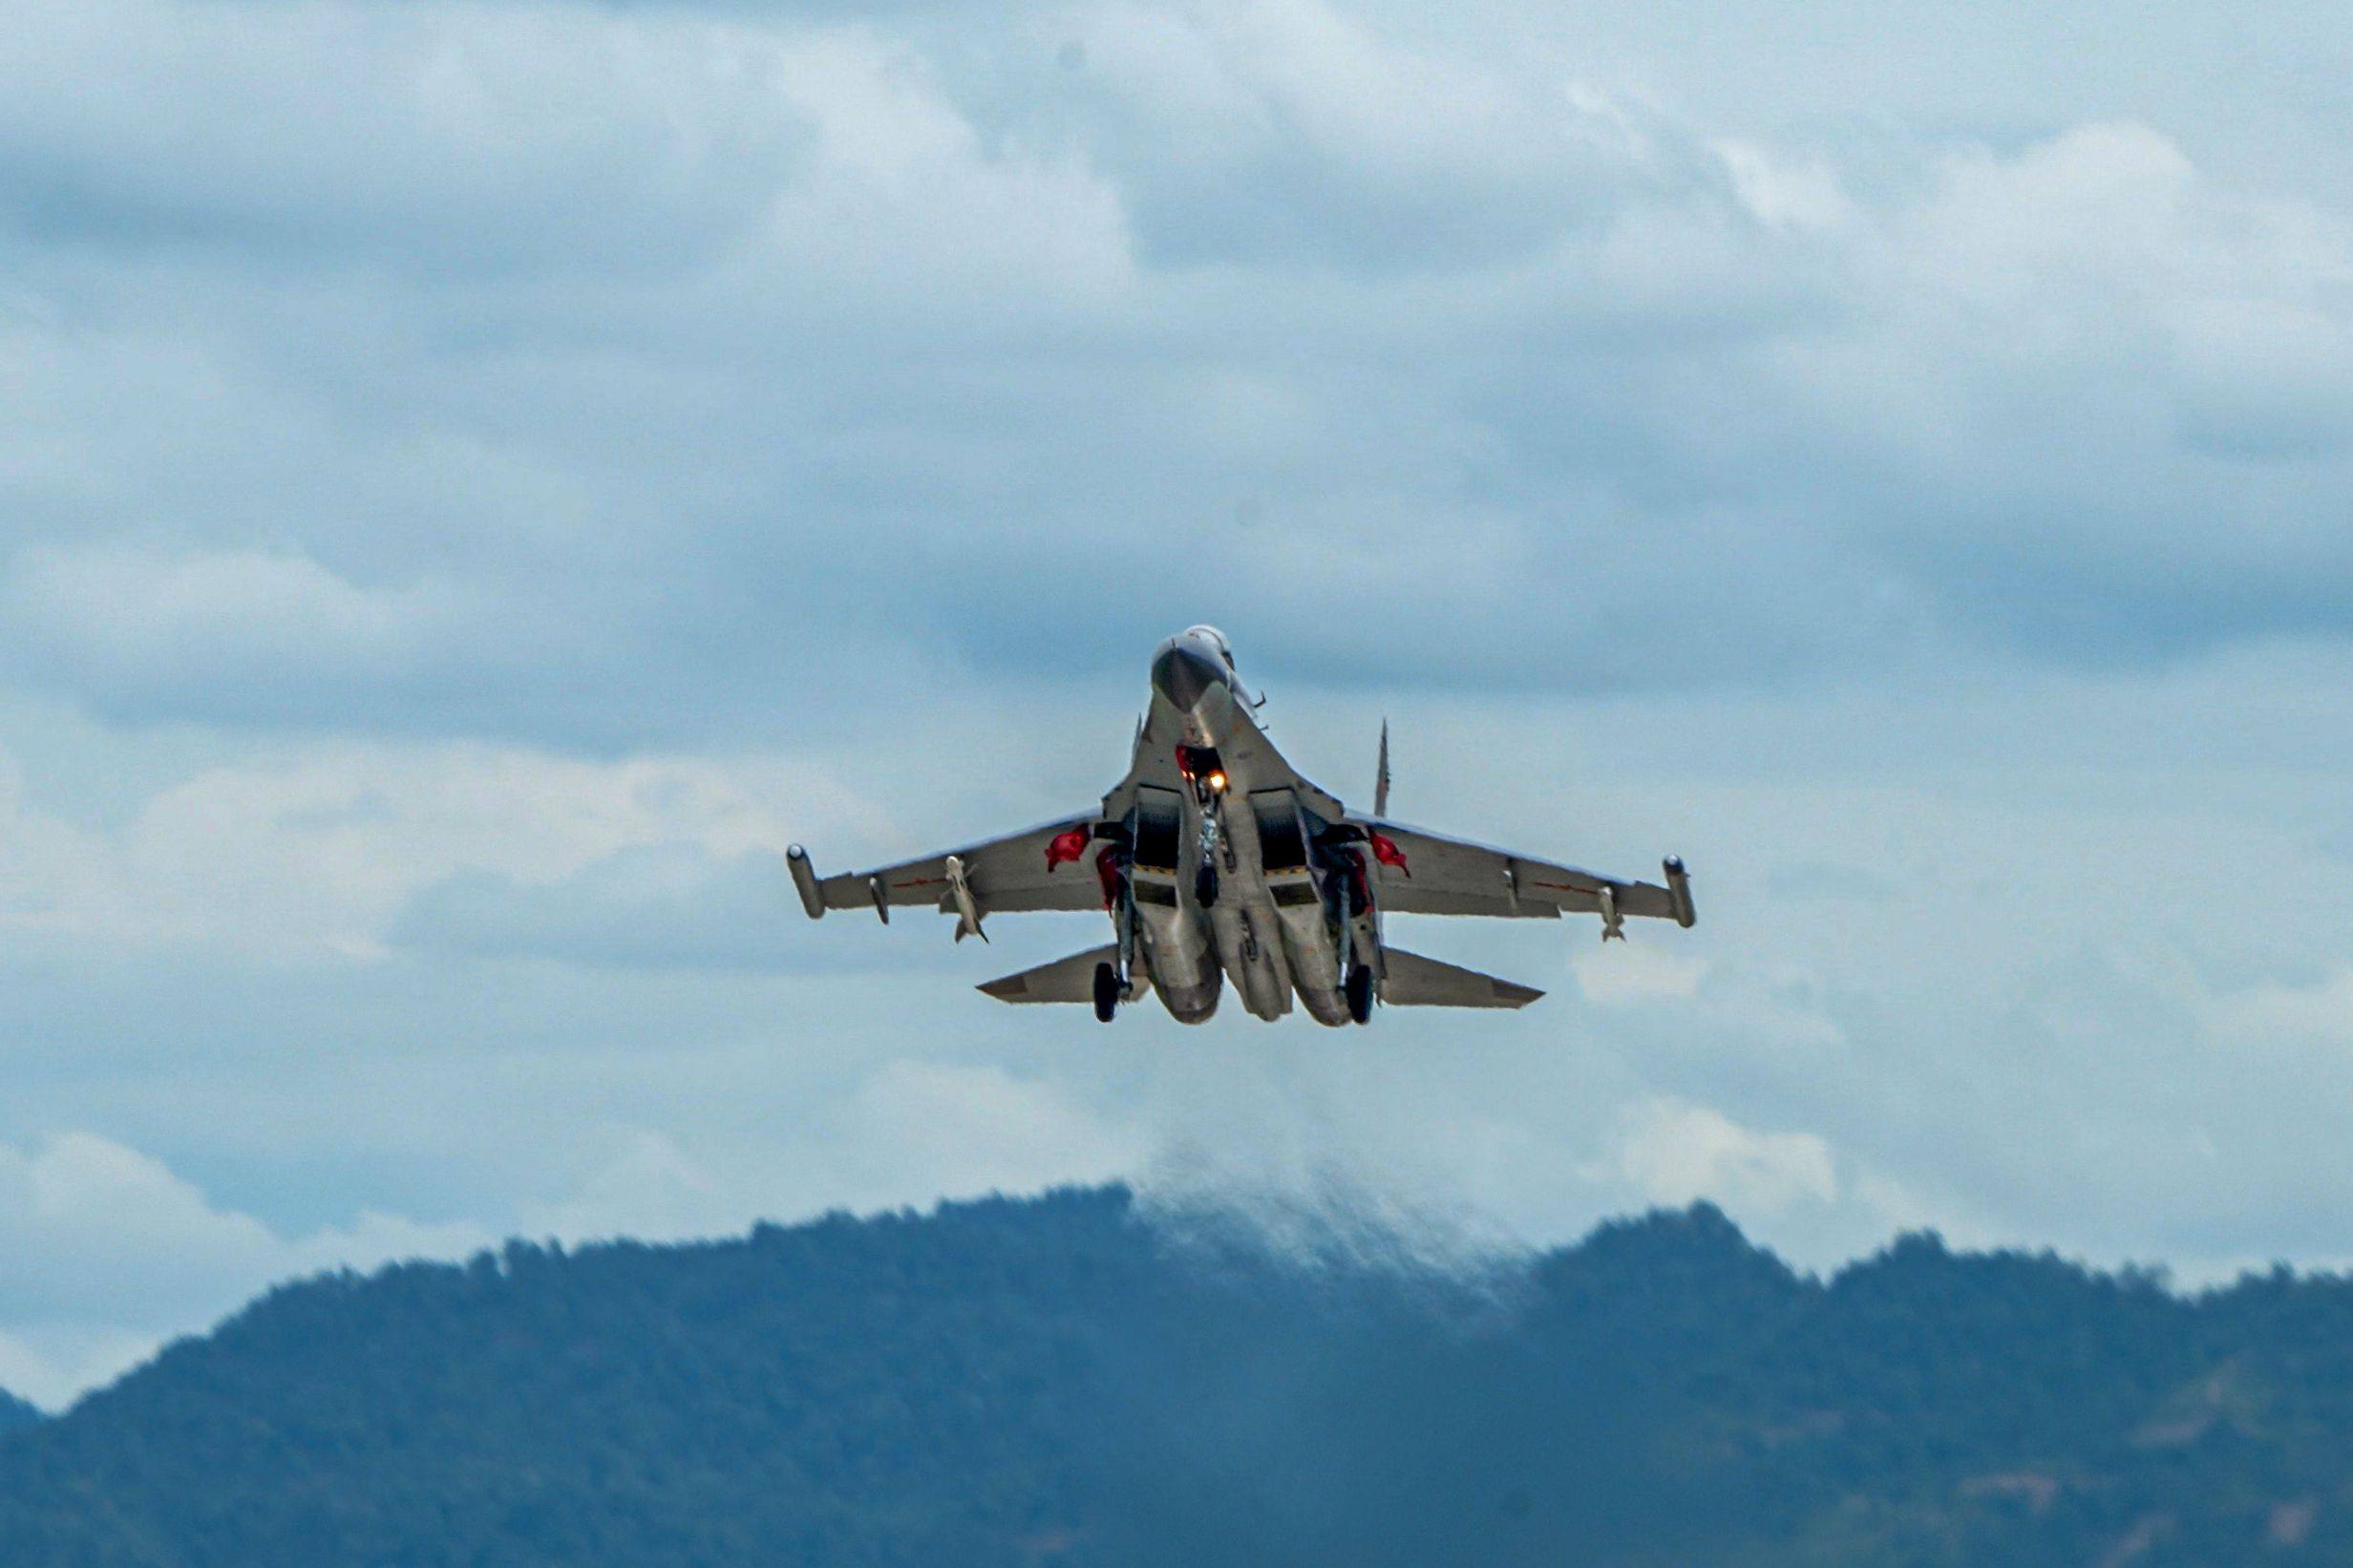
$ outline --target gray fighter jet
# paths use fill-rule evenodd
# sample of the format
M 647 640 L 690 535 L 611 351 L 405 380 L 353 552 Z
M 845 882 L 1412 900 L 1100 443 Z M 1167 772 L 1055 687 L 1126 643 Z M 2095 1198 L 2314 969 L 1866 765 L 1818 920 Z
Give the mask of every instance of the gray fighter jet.
M 1541 991 L 1389 946 L 1382 924 L 1386 914 L 1558 919 L 1564 911 L 1598 915 L 1603 941 L 1622 938 L 1628 916 L 1695 922 L 1689 882 L 1680 859 L 1664 861 L 1664 886 L 1611 879 L 1410 827 L 1388 819 L 1388 745 L 1384 726 L 1372 813 L 1358 814 L 1299 773 L 1269 740 L 1257 716 L 1264 701 L 1244 686 L 1224 635 L 1198 625 L 1159 645 L 1151 667 L 1152 702 L 1137 730 L 1130 771 L 1094 809 L 1019 833 L 878 870 L 819 879 L 800 845 L 788 850 L 790 869 L 811 919 L 833 909 L 870 909 L 887 922 L 893 906 L 926 905 L 957 917 L 956 940 L 980 935 L 988 916 L 1038 910 L 1105 910 L 1113 924 L 1113 943 L 979 986 L 1002 1002 L 1090 1004 L 1105 1023 L 1150 987 L 1180 1023 L 1210 1018 L 1229 979 L 1253 1015 L 1274 1021 L 1299 1002 L 1323 1025 L 1368 1022 L 1375 1005 L 1517 1008 L 1539 998 Z

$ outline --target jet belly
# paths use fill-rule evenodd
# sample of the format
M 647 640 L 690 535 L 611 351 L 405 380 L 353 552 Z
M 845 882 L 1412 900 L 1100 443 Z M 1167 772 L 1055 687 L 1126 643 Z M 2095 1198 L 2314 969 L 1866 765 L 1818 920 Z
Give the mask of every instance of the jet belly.
M 1179 1023 L 1200 1023 L 1215 1013 L 1222 986 L 1222 974 L 1205 923 L 1176 884 L 1138 879 L 1136 910 L 1140 940 L 1138 957 L 1149 973 L 1164 1006 Z
M 1270 1021 L 1287 1014 L 1292 1003 L 1292 985 L 1279 921 L 1263 872 L 1260 839 L 1254 816 L 1238 801 L 1241 780 L 1236 779 L 1220 814 L 1219 866 L 1220 891 L 1215 908 L 1207 911 L 1220 964 L 1253 1015 Z
M 1186 847 L 1191 832 L 1186 820 L 1181 791 L 1167 786 L 1137 783 L 1117 814 L 1130 823 L 1132 836 L 1128 883 L 1135 922 L 1135 963 L 1152 980 L 1165 1008 L 1180 1023 L 1199 1023 L 1214 1014 L 1223 983 L 1208 927 L 1179 890 L 1189 884 L 1194 861 Z
M 1259 859 L 1289 982 L 1300 1000 L 1319 1022 L 1333 1026 L 1350 1021 L 1342 988 L 1337 935 L 1317 873 L 1318 855 L 1313 845 L 1318 824 L 1304 812 L 1297 789 L 1266 789 L 1253 795 L 1249 803 L 1259 847 Z
M 1183 636 L 1164 645 L 1155 662 L 1152 698 L 1139 730 L 1131 780 L 1106 801 L 1106 816 L 1119 815 L 1132 803 L 1155 798 L 1175 804 L 1180 824 L 1175 852 L 1138 862 L 1137 909 L 1144 956 L 1172 1013 L 1189 1022 L 1209 1016 L 1222 980 L 1230 979 L 1248 1011 L 1266 1021 L 1285 1016 L 1300 996 L 1320 1020 L 1346 1019 L 1330 940 L 1323 931 L 1320 901 L 1303 911 L 1279 901 L 1263 859 L 1253 795 L 1278 794 L 1286 819 L 1296 821 L 1296 792 L 1309 790 L 1257 724 L 1251 704 L 1204 650 Z M 1169 866 L 1171 885 L 1155 888 L 1147 863 Z M 1286 899 L 1295 902 L 1304 871 L 1280 879 Z M 1214 885 L 1207 908 L 1198 898 L 1205 859 Z M 1199 773 L 1204 755 L 1215 758 L 1214 773 Z
M 1303 874 L 1295 885 L 1308 897 L 1304 901 L 1284 903 L 1278 906 L 1282 939 L 1294 989 L 1310 1015 L 1321 1024 L 1337 1027 L 1350 1022 L 1340 982 L 1338 956 L 1325 908 L 1309 880 Z M 1288 897 L 1282 890 L 1291 884 L 1277 880 L 1278 897 Z

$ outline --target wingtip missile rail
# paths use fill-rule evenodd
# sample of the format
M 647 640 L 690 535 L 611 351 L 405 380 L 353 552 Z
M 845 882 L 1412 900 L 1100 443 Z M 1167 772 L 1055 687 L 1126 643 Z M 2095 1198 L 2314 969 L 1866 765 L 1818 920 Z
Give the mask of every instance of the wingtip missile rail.
M 1694 925 L 1696 917 L 1686 868 L 1679 857 L 1668 856 L 1662 864 L 1675 921 L 1681 926 L 1687 929 Z
M 788 865 L 796 889 L 809 918 L 815 920 L 822 918 L 825 908 L 821 888 L 805 848 L 798 844 L 791 844 L 787 850 Z

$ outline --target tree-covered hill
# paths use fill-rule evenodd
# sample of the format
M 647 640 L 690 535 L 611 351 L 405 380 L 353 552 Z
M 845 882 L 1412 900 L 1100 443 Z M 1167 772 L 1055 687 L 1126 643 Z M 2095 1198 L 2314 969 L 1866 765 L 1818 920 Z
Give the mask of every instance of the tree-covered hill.
M 0 1436 L 34 1424 L 40 1419 L 40 1413 L 35 1407 L 5 1391 L 0 1389 Z
M 736 1242 L 509 1249 L 463 1266 L 413 1265 L 288 1285 L 72 1409 L 0 1442 L 0 1560 L 14 1564 L 373 1564 L 2034 1563 L 2353 1561 L 2353 1284 L 2272 1274 L 2194 1300 L 2041 1256 L 1961 1256 L 1915 1237 L 1824 1282 L 1793 1274 L 1706 1206 L 1605 1226 L 1580 1244 L 1471 1279 L 1323 1258 L 1308 1265 L 1202 1229 L 1146 1223 L 1115 1188 L 757 1231 Z

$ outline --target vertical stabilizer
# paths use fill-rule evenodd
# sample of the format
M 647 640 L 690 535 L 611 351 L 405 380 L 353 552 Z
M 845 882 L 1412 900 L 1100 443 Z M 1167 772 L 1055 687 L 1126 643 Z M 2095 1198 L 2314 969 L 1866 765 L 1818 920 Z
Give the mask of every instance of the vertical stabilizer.
M 1373 807 L 1373 816 L 1386 818 L 1390 786 L 1388 726 L 1384 718 L 1381 731 Z

